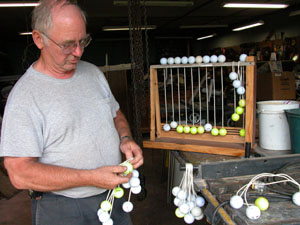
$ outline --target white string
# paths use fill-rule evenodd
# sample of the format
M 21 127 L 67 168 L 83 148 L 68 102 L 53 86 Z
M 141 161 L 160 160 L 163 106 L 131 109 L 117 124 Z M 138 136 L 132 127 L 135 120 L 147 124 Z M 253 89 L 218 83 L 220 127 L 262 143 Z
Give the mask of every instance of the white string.
M 221 103 L 222 105 L 222 129 L 224 126 L 224 100 L 223 85 L 223 67 L 221 67 L 221 85 L 222 99 Z
M 209 123 L 209 113 L 208 98 L 208 71 L 206 66 L 206 94 L 207 108 L 207 123 Z
M 192 117 L 193 121 L 192 122 L 193 127 L 194 125 L 194 96 L 193 81 L 193 71 L 191 67 L 191 83 L 192 97 L 192 114 L 193 112 Z
M 166 121 L 166 125 L 168 121 L 167 104 L 167 97 L 166 88 L 167 90 L 166 85 L 166 78 L 167 74 L 166 76 L 167 70 L 167 68 L 165 68 L 164 71 L 164 91 L 165 103 L 165 107 Z
M 174 113 L 174 104 L 173 89 L 173 81 L 172 68 L 170 68 L 171 82 L 171 91 L 172 105 L 172 120 L 175 120 Z
M 179 68 L 177 68 L 177 72 L 178 86 L 178 105 L 179 119 L 178 121 L 180 126 L 181 123 L 180 112 L 180 83 L 179 72 Z
M 215 94 L 216 96 L 215 89 L 215 67 L 213 67 L 213 81 L 214 95 L 214 127 L 216 127 L 216 103 Z
M 187 120 L 188 122 L 187 115 L 187 103 L 186 88 L 186 70 L 184 67 L 184 84 L 185 98 L 185 113 L 186 121 L 185 122 L 187 126 Z
M 198 84 L 199 98 L 199 115 L 200 119 L 199 124 L 201 127 L 201 119 L 202 121 L 201 116 L 202 107 L 201 104 L 201 80 L 200 67 L 198 67 Z
M 245 67 L 242 67 L 242 84 L 245 88 L 247 86 L 244 86 L 245 82 Z M 245 109 L 243 112 L 243 127 L 245 130 Z M 244 95 L 245 94 L 241 95 L 241 98 L 244 99 Z

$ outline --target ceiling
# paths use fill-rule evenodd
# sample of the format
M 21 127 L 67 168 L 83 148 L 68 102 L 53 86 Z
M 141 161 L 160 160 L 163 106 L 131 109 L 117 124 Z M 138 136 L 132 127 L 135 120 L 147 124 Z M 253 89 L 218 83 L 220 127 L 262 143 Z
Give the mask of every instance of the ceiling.
M 149 34 L 158 37 L 188 38 L 213 33 L 220 33 L 231 32 L 233 27 L 262 19 L 271 18 L 281 15 L 288 16 L 291 11 L 299 10 L 300 0 L 256 0 L 255 3 L 286 3 L 290 5 L 287 9 L 235 9 L 223 8 L 224 0 L 191 0 L 191 6 L 180 7 L 172 6 L 148 6 L 141 8 L 142 24 L 144 24 L 144 15 L 146 15 L 147 25 L 155 25 L 157 29 L 149 31 Z M 108 26 L 128 26 L 128 6 L 118 6 L 114 4 L 115 0 L 77 0 L 78 4 L 86 11 L 88 18 L 88 30 L 94 38 L 129 38 L 128 31 L 120 31 L 103 32 L 102 28 Z M 30 31 L 30 14 L 33 8 L 0 8 L 0 19 L 1 39 L 12 38 L 17 38 L 20 31 Z M 204 26 L 201 28 L 196 28 L 184 29 L 180 26 Z M 238 2 L 247 2 L 242 0 Z M 171 2 L 179 2 L 175 0 Z M 135 15 L 138 12 L 134 11 Z

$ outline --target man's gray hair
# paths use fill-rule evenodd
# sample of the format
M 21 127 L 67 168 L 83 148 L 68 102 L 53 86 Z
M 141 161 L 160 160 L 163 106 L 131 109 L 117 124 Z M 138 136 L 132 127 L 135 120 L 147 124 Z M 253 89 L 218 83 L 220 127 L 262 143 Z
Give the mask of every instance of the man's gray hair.
M 85 22 L 86 24 L 86 16 L 85 14 L 77 4 L 72 2 L 68 0 L 40 0 L 39 5 L 35 7 L 35 8 L 32 13 L 32 30 L 38 30 L 38 31 L 47 33 L 47 32 L 52 26 L 52 10 L 55 6 L 60 5 L 62 7 L 66 5 L 72 5 L 78 8 L 80 11 Z

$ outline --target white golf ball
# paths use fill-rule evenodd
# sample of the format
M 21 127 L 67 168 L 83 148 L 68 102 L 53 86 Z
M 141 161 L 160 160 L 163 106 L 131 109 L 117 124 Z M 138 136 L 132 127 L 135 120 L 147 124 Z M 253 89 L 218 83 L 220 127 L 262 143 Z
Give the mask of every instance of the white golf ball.
M 110 218 L 110 214 L 108 212 L 104 212 L 100 214 L 98 218 L 99 218 L 99 221 L 103 223 L 109 220 Z
M 237 195 L 235 195 L 231 197 L 230 200 L 230 206 L 235 209 L 239 209 L 243 206 L 244 202 L 241 196 Z
M 223 63 L 226 61 L 226 57 L 223 55 L 219 55 L 218 58 L 218 62 Z
M 177 195 L 178 198 L 182 200 L 186 199 L 187 195 L 186 191 L 182 190 L 180 190 Z
M 203 212 L 200 216 L 196 217 L 195 216 L 195 220 L 202 220 L 204 216 Z
M 181 58 L 181 63 L 183 64 L 187 64 L 188 62 L 188 58 L 185 56 Z
M 104 212 L 100 207 L 97 212 L 98 218 L 100 215 L 101 214 Z
M 175 121 L 172 121 L 170 124 L 171 128 L 175 129 L 178 125 L 179 124 Z
M 136 177 L 131 177 L 131 179 L 129 181 L 130 186 L 132 187 L 136 187 L 140 185 L 140 179 Z
M 193 223 L 195 219 L 193 215 L 189 213 L 190 214 L 186 214 L 184 217 L 184 219 L 185 223 L 190 224 L 192 224 Z
M 190 56 L 188 59 L 188 63 L 191 64 L 195 63 L 195 57 L 194 56 Z
M 209 123 L 207 123 L 207 125 L 206 123 L 204 127 L 205 131 L 210 132 L 212 129 L 212 125 Z
M 260 217 L 261 213 L 260 209 L 257 206 L 253 205 L 251 206 L 249 206 L 246 210 L 246 216 L 250 219 L 256 220 L 257 219 Z
M 110 217 L 110 219 L 102 224 L 103 225 L 113 225 L 113 221 Z
M 128 189 L 130 188 L 130 185 L 128 181 L 127 183 L 123 183 L 122 186 L 123 188 Z
M 181 58 L 179 57 L 175 57 L 174 62 L 176 64 L 180 64 L 181 62 Z
M 247 57 L 247 55 L 245 54 L 241 54 L 239 58 L 240 61 L 245 62 Z
M 192 208 L 191 213 L 194 217 L 198 217 L 202 215 L 203 213 L 201 209 L 202 208 L 195 206 L 197 207 Z
M 173 57 L 169 57 L 167 60 L 168 64 L 174 64 L 174 58 Z
M 242 86 L 241 86 L 237 88 L 237 92 L 239 95 L 243 95 L 245 92 L 245 88 Z
M 172 188 L 172 193 L 174 197 L 175 195 L 175 198 L 180 190 L 181 190 L 180 187 L 176 186 Z
M 179 210 L 184 214 L 187 214 L 190 210 L 189 205 L 186 203 L 184 203 L 179 206 Z
M 205 204 L 205 199 L 203 197 L 199 196 L 197 196 L 196 201 L 196 205 L 199 207 L 203 207 Z
M 182 201 L 180 199 L 176 197 L 177 198 L 174 198 L 173 202 L 175 206 L 179 206 L 179 202 Z
M 132 176 L 135 177 L 139 177 L 139 171 L 134 169 L 132 172 Z
M 131 202 L 127 201 L 123 203 L 122 207 L 123 211 L 128 213 L 132 211 L 133 209 L 133 204 Z
M 238 74 L 237 73 L 233 71 L 233 73 L 232 71 L 229 75 L 229 78 L 234 81 L 235 80 L 238 78 Z
M 241 86 L 241 82 L 238 80 L 234 80 L 233 83 L 232 83 L 234 88 L 237 88 Z
M 298 206 L 300 206 L 300 192 L 297 192 L 293 194 L 292 199 L 293 203 L 297 205 Z
M 188 205 L 190 210 L 194 208 L 195 206 L 195 202 L 191 201 L 187 202 Z
M 163 57 L 163 58 L 160 59 L 160 64 L 164 65 L 167 64 L 167 59 Z
M 212 55 L 210 58 L 210 60 L 212 63 L 216 63 L 218 61 L 218 57 L 216 55 Z
M 198 56 L 195 58 L 195 62 L 198 63 L 202 63 L 203 59 L 202 56 Z
M 210 57 L 208 55 L 204 55 L 206 56 L 203 56 L 203 63 L 209 63 L 210 61 Z
M 163 129 L 165 131 L 170 131 L 171 128 L 169 124 L 164 124 Z
M 131 190 L 133 194 L 139 194 L 141 191 L 142 190 L 141 185 L 139 185 L 135 187 L 131 187 Z

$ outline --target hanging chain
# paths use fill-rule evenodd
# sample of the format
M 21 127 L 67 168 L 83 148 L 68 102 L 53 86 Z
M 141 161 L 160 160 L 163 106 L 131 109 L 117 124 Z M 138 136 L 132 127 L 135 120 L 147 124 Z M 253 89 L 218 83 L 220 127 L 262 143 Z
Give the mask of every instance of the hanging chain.
M 144 102 L 145 98 L 144 97 L 144 73 L 143 46 L 141 18 L 141 9 L 140 0 L 129 0 L 128 3 L 129 30 L 130 42 L 131 69 L 131 75 L 133 88 L 132 92 L 133 108 L 133 113 L 134 117 L 133 122 L 133 135 L 137 143 L 142 147 L 142 137 L 141 126 L 142 116 L 146 114 L 142 111 L 145 111 Z

